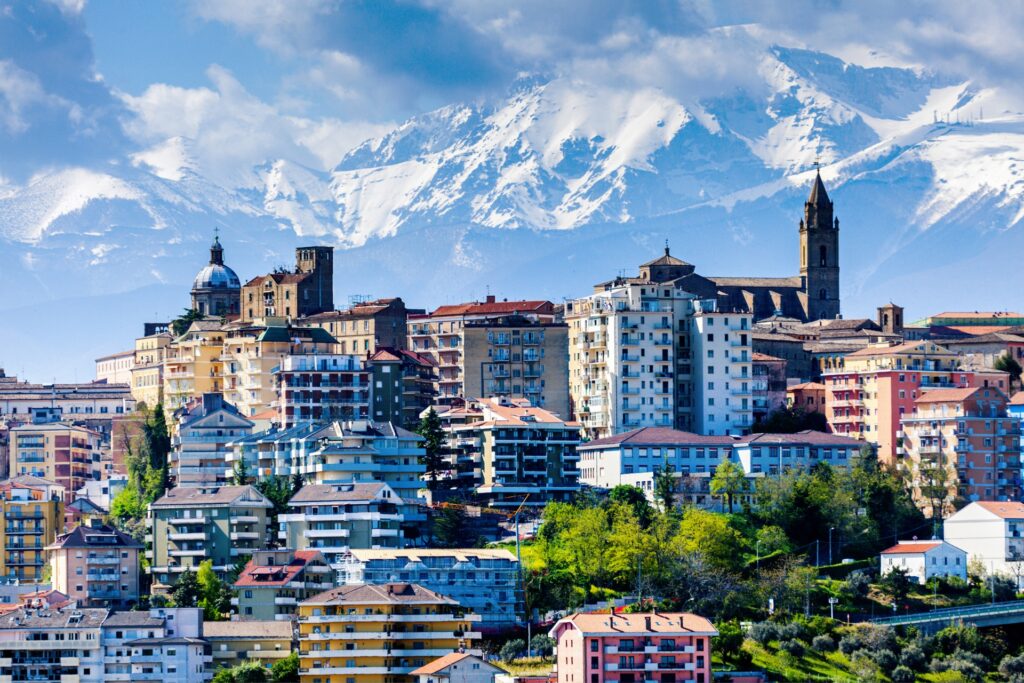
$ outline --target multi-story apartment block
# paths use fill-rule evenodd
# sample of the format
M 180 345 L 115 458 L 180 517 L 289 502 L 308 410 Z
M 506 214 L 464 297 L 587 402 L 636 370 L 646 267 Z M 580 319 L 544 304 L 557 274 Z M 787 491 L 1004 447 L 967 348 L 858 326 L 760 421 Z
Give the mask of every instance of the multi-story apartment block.
M 174 338 L 167 330 L 160 330 L 136 339 L 130 384 L 132 396 L 137 403 L 144 404 L 150 408 L 163 403 L 164 375 L 164 361 L 166 357 L 166 348 Z
M 55 418 L 75 421 L 103 434 L 109 434 L 112 418 L 135 410 L 135 401 L 127 384 L 111 384 L 104 382 L 78 383 L 34 384 L 9 376 L 0 367 L 0 416 L 13 417 L 21 421 L 30 422 L 36 420 L 51 421 Z
M 527 505 L 542 507 L 551 501 L 568 501 L 579 489 L 576 447 L 580 444 L 580 429 L 578 423 L 565 421 L 547 410 L 532 406 L 527 399 L 492 398 L 470 402 L 465 407 L 452 409 L 464 414 L 465 420 L 460 424 L 451 423 L 448 441 L 454 460 L 452 469 L 466 471 L 461 462 L 467 460 L 472 463 L 472 482 L 477 496 L 489 506 L 518 508 L 525 501 Z
M 437 369 L 430 357 L 423 354 L 398 348 L 378 347 L 377 351 L 367 360 L 366 365 L 370 373 L 372 404 L 370 408 L 372 420 L 380 422 L 392 422 L 413 431 L 420 423 L 420 415 L 433 404 Z
M 358 356 L 352 355 L 318 354 L 286 355 L 274 371 L 274 375 L 278 390 L 279 423 L 284 430 L 303 422 L 324 422 L 332 420 L 366 420 L 369 416 L 370 390 L 369 373 Z
M 51 482 L 28 476 L 22 476 L 0 483 L 0 568 L 0 577 L 17 580 L 23 583 L 40 581 L 45 563 L 45 550 L 63 529 L 64 517 L 63 488 Z
M 212 680 L 212 674 L 209 665 L 212 661 L 209 643 L 201 638 L 182 636 L 167 636 L 156 638 L 144 638 L 127 642 L 126 645 L 130 650 L 131 671 L 129 681 L 159 681 L 163 683 L 189 683 Z
M 327 332 L 319 328 L 305 328 L 290 326 L 283 318 L 265 319 L 265 326 L 247 325 L 230 329 L 224 342 L 221 358 L 225 377 L 224 384 L 225 398 L 239 409 L 242 415 L 252 417 L 268 409 L 278 407 L 279 387 L 274 371 L 281 366 L 284 359 L 292 355 L 333 354 L 337 346 L 336 340 Z
M 1022 495 L 1021 444 L 1020 420 L 1007 414 L 1007 397 L 995 387 L 936 388 L 925 392 L 915 400 L 913 413 L 902 417 L 896 449 L 897 463 L 910 475 L 915 499 L 926 514 L 943 516 L 954 510 L 953 502 L 957 497 L 969 501 L 1019 501 Z M 931 509 L 944 497 L 936 494 L 935 487 L 948 489 L 943 511 Z
M 310 452 L 318 449 L 319 445 L 313 442 L 306 442 L 302 438 L 321 429 L 322 425 L 307 423 L 283 431 L 276 425 L 234 441 L 229 445 L 232 450 L 227 456 L 228 468 L 233 469 L 238 461 L 244 461 L 246 469 L 258 477 L 277 476 L 290 476 L 292 458 L 302 459 Z
M 90 526 L 80 526 L 65 534 L 58 536 L 54 542 L 47 546 L 52 587 L 78 602 L 80 606 L 128 609 L 137 603 L 140 595 L 139 576 L 139 556 L 145 547 L 123 532 L 94 521 Z
M 202 486 L 221 485 L 227 483 L 232 474 L 226 458 L 231 451 L 227 444 L 249 435 L 252 431 L 253 423 L 241 415 L 235 407 L 223 400 L 223 393 L 206 393 L 200 399 L 180 408 L 175 414 L 177 428 L 172 438 L 171 467 L 172 475 L 177 486 Z
M 110 681 L 201 681 L 209 678 L 205 670 L 201 673 L 196 670 L 196 650 L 174 647 L 141 648 L 136 652 L 135 646 L 154 639 L 183 638 L 194 640 L 200 636 L 203 626 L 202 610 L 198 608 L 154 608 L 147 611 L 111 611 L 102 623 L 103 668 L 101 681 Z M 203 664 L 209 664 L 210 659 L 204 659 Z M 157 667 L 156 659 L 162 664 Z
M 203 623 L 203 638 L 210 644 L 214 669 L 235 667 L 249 661 L 255 661 L 266 669 L 271 669 L 276 662 L 289 656 L 293 650 L 294 637 L 294 627 L 291 620 L 255 620 L 244 618 L 240 620 L 208 622 Z
M 945 541 L 965 551 L 969 562 L 979 562 L 981 567 L 989 574 L 1009 577 L 1015 580 L 1019 590 L 1024 588 L 1024 503 L 1016 502 L 974 501 L 946 519 L 943 524 L 943 536 Z
M 247 323 L 254 320 L 277 317 L 289 319 L 303 317 L 333 310 L 333 247 L 313 246 L 296 248 L 296 266 L 294 272 L 278 272 L 255 277 L 242 286 L 241 297 L 240 320 Z
M 280 530 L 279 537 L 285 547 L 319 551 L 335 569 L 340 570 L 345 553 L 352 548 L 401 548 L 405 541 L 402 527 L 406 506 L 391 487 L 383 483 L 371 483 L 320 485 L 310 483 L 302 487 L 289 502 L 290 513 L 279 515 Z
M 413 683 L 411 672 L 432 660 L 458 650 L 469 649 L 473 640 L 480 637 L 479 632 L 469 630 L 480 616 L 469 614 L 455 600 L 415 584 L 407 583 L 390 583 L 381 585 L 342 586 L 305 600 L 299 607 L 299 635 L 300 681 L 304 683 L 339 679 L 350 680 L 354 683 Z
M 0 679 L 14 681 L 76 681 L 80 683 L 105 683 L 101 625 L 108 615 L 107 609 L 58 609 L 23 607 L 0 615 Z
M 96 381 L 112 384 L 130 384 L 135 355 L 134 351 L 124 351 L 118 353 L 106 355 L 95 360 L 95 367 Z
M 404 549 L 351 549 L 343 557 L 340 581 L 347 585 L 412 582 L 456 600 L 461 606 L 479 616 L 481 631 L 496 632 L 521 625 L 523 616 L 523 596 L 520 583 L 519 564 L 512 553 L 504 549 L 461 548 L 457 549 L 408 548 Z
M 74 499 L 74 492 L 83 487 L 87 481 L 100 478 L 102 435 L 86 427 L 65 423 L 23 425 L 10 430 L 10 472 L 12 476 L 27 475 L 47 480 L 63 487 L 65 506 Z
M 873 345 L 846 355 L 838 366 L 824 373 L 823 382 L 826 387 L 826 415 L 833 432 L 869 441 L 878 445 L 878 458 L 887 463 L 894 463 L 901 418 L 913 414 L 915 402 L 927 389 L 970 386 L 971 373 L 958 370 L 958 356 L 930 341 L 917 341 L 893 345 L 887 344 Z
M 297 325 L 321 327 L 338 340 L 338 353 L 358 355 L 364 357 L 372 355 L 382 348 L 406 349 L 408 315 L 420 315 L 425 311 L 407 308 L 401 298 L 385 298 L 355 302 L 348 309 L 319 313 L 296 320 Z
M 169 489 L 164 496 L 150 504 L 147 522 L 152 550 L 145 551 L 151 562 L 150 571 L 156 581 L 166 585 L 174 585 L 179 574 L 188 569 L 195 571 L 203 560 L 211 559 L 215 571 L 224 579 L 240 558 L 265 547 L 270 537 L 268 526 L 271 502 L 250 485 L 213 487 L 177 487 Z
M 754 422 L 762 421 L 775 411 L 785 408 L 787 404 L 787 363 L 784 359 L 753 351 L 751 367 L 752 377 L 750 386 L 751 390 L 751 402 Z
M 696 683 L 711 683 L 712 638 L 719 634 L 707 618 L 687 613 L 618 614 L 614 613 L 581 613 L 564 618 L 555 623 L 549 634 L 556 642 L 555 674 L 558 683 L 639 683 L 656 680 L 662 683 L 689 681 Z
M 164 409 L 171 413 L 207 393 L 221 393 L 224 387 L 222 352 L 225 335 L 221 322 L 196 320 L 184 334 L 170 342 L 164 349 L 163 386 Z
M 268 549 L 254 552 L 252 558 L 239 574 L 234 586 L 238 595 L 232 601 L 236 606 L 240 618 L 246 620 L 290 620 L 294 617 L 298 603 L 335 585 L 333 579 L 334 571 L 320 552 L 312 550 Z
M 409 316 L 409 349 L 430 357 L 439 370 L 435 391 L 438 405 L 450 405 L 458 399 L 506 396 L 527 397 L 534 403 L 564 417 L 569 415 L 567 367 L 567 331 L 554 304 L 549 301 L 498 301 L 489 295 L 486 301 L 444 306 L 427 315 Z
M 672 256 L 666 247 L 665 255 L 641 265 L 638 277 L 621 277 L 596 285 L 593 294 L 567 303 L 566 318 L 570 328 L 570 391 L 575 415 L 589 438 L 600 438 L 638 427 L 655 426 L 725 434 L 747 432 L 751 423 L 751 313 L 726 312 L 713 282 L 694 273 L 694 266 Z

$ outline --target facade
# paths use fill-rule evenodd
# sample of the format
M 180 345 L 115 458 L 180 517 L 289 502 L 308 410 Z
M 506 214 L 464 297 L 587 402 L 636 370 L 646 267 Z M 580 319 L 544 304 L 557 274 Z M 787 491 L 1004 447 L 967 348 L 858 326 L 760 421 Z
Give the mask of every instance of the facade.
M 241 295 L 240 320 L 244 322 L 273 317 L 292 319 L 334 310 L 333 289 L 333 247 L 321 246 L 296 248 L 296 264 L 294 272 L 277 272 L 253 278 L 242 287 Z
M 146 551 L 150 561 L 150 574 L 163 585 L 174 585 L 178 575 L 188 569 L 195 571 L 203 560 L 212 559 L 214 569 L 222 579 L 231 571 L 239 558 L 265 547 L 270 537 L 268 526 L 271 503 L 253 487 L 248 486 L 178 487 L 169 489 L 163 497 L 150 504 L 147 522 L 152 549 Z
M 0 679 L 14 681 L 77 681 L 81 683 L 105 683 L 104 670 L 104 652 L 101 645 L 101 625 L 108 615 L 107 609 L 62 609 L 23 607 L 0 615 Z
M 261 664 L 264 668 L 269 669 L 278 661 L 289 656 L 293 648 L 294 625 L 290 620 L 252 620 L 203 622 L 203 639 L 209 643 L 213 668 L 217 669 L 237 666 L 247 661 L 255 661 Z
M 313 550 L 299 550 L 279 549 L 275 550 L 261 550 L 254 552 L 252 558 L 242 570 L 234 584 L 237 594 L 233 601 L 237 606 L 237 612 L 241 620 L 274 621 L 289 621 L 294 618 L 297 603 L 334 586 L 333 575 L 334 571 L 320 552 Z
M 126 351 L 97 358 L 95 362 L 96 381 L 112 384 L 130 384 L 135 355 L 134 351 Z
M 978 562 L 987 573 L 1005 576 L 1016 581 L 1019 590 L 1024 587 L 1024 503 L 1012 502 L 975 501 L 944 520 L 943 535 L 945 541 L 961 549 L 966 553 L 968 562 Z
M 523 597 L 519 581 L 519 564 L 514 555 L 506 549 L 491 549 L 463 548 L 457 549 L 407 548 L 403 549 L 350 549 L 343 557 L 339 574 L 340 582 L 346 585 L 381 584 L 411 581 L 455 600 L 463 607 L 480 617 L 479 629 L 484 632 L 496 632 L 522 625 Z
M 231 450 L 227 444 L 251 433 L 253 423 L 241 415 L 235 407 L 223 400 L 223 394 L 217 393 L 202 394 L 201 399 L 179 409 L 175 414 L 177 429 L 172 437 L 171 466 L 175 486 L 206 486 L 227 484 L 232 472 L 227 464 L 227 455 Z
M 138 603 L 140 593 L 139 576 L 139 558 L 144 546 L 123 532 L 98 522 L 88 526 L 79 526 L 67 533 L 58 536 L 54 542 L 46 547 L 49 554 L 52 588 L 65 594 L 82 606 L 127 609 Z
M 46 557 L 45 550 L 64 529 L 64 516 L 63 489 L 54 483 L 28 476 L 0 482 L 0 508 L 2 523 L 0 527 L 0 577 L 10 580 L 15 579 L 20 583 L 37 582 L 41 580 Z
M 1000 390 L 990 387 L 932 389 L 916 399 L 914 413 L 903 417 L 897 450 L 898 464 L 910 475 L 915 499 L 926 514 L 942 516 L 954 510 L 953 502 L 958 498 L 969 501 L 1019 501 L 1022 495 L 1021 442 L 1021 422 L 1007 413 L 1007 398 Z M 933 507 L 943 504 L 943 509 L 938 511 Z M 945 490 L 945 496 L 935 490 Z
M 341 586 L 304 601 L 299 607 L 300 682 L 305 683 L 339 679 L 362 683 L 413 683 L 412 672 L 438 657 L 457 651 L 467 651 L 480 633 L 470 630 L 480 617 L 467 613 L 456 601 L 415 584 L 407 583 L 390 583 L 381 585 Z
M 320 327 L 338 340 L 339 353 L 366 357 L 374 354 L 381 348 L 405 349 L 407 341 L 407 315 L 423 314 L 423 310 L 408 310 L 400 297 L 355 302 L 348 309 L 319 313 L 296 320 L 297 325 Z
M 411 672 L 412 676 L 417 677 L 419 683 L 494 683 L 497 675 L 506 674 L 505 670 L 490 663 L 475 655 L 463 652 L 455 652 L 439 658 L 430 663 Z
M 748 433 L 753 425 L 753 389 L 756 385 L 753 373 L 753 356 L 749 331 L 752 320 L 748 314 L 723 313 L 700 304 L 691 319 L 692 381 L 692 393 L 693 401 L 691 414 L 693 430 L 703 434 L 743 435 Z M 767 378 L 762 378 L 763 389 L 762 394 L 767 395 Z
M 180 637 L 195 638 L 200 635 L 202 628 L 202 608 L 154 608 L 147 611 L 110 611 L 100 627 L 103 651 L 103 682 L 112 682 L 171 680 L 182 681 L 203 680 L 204 676 L 184 676 L 192 672 L 188 666 L 189 653 L 178 648 L 170 648 L 161 652 L 160 659 L 165 666 L 154 672 L 155 655 L 141 652 L 134 656 L 131 643 L 144 639 Z
M 180 636 L 170 636 L 157 638 L 146 638 L 129 641 L 124 645 L 130 650 L 131 671 L 129 681 L 160 681 L 164 683 L 189 683 L 212 680 L 212 675 L 208 666 L 212 659 L 210 655 L 208 642 L 200 638 Z
M 752 420 L 756 423 L 764 420 L 773 412 L 785 407 L 787 403 L 787 364 L 784 359 L 753 351 L 751 366 L 752 377 L 750 386 L 751 394 Z
M 917 541 L 902 541 L 880 553 L 880 575 L 884 576 L 897 567 L 906 570 L 908 577 L 923 585 L 933 577 L 954 577 L 967 581 L 967 554 L 959 548 L 941 540 Z
M 711 683 L 711 638 L 719 634 L 711 622 L 697 615 L 685 613 L 617 614 L 590 613 L 571 615 L 556 622 L 549 634 L 556 642 L 555 674 L 558 683 L 641 683 L 652 679 L 666 683 L 686 681 L 698 683 Z M 652 678 L 651 670 L 659 673 L 657 679 Z
M 174 337 L 165 330 L 136 339 L 130 385 L 133 399 L 150 407 L 163 403 L 164 377 L 164 361 L 166 357 L 166 348 Z
M 172 341 L 164 348 L 163 389 L 164 410 L 170 414 L 207 393 L 221 393 L 224 389 L 223 363 L 221 358 L 225 333 L 220 322 L 204 321 L 195 321 L 185 333 Z
M 372 420 L 380 422 L 391 422 L 411 431 L 418 426 L 421 414 L 433 404 L 437 369 L 430 357 L 420 353 L 392 347 L 378 347 L 375 353 L 367 359 L 366 366 L 370 373 L 372 404 L 370 408 Z
M 103 434 L 109 434 L 111 420 L 116 416 L 132 412 L 135 408 L 135 401 L 127 384 L 110 384 L 106 382 L 35 384 L 9 376 L 0 367 L 0 417 L 10 417 L 27 422 L 32 422 L 36 419 L 50 421 L 54 418 L 73 420 Z
M 340 569 L 345 553 L 352 548 L 401 548 L 405 542 L 402 526 L 405 516 L 403 512 L 406 506 L 391 487 L 381 482 L 350 484 L 309 484 L 302 487 L 289 502 L 289 512 L 278 516 L 281 526 L 279 537 L 285 547 L 318 551 L 336 569 Z
M 807 412 L 817 412 L 824 413 L 826 409 L 826 388 L 824 384 L 817 382 L 806 382 L 788 386 L 786 390 L 786 398 L 787 406 Z
M 285 430 L 302 422 L 324 422 L 332 420 L 366 420 L 369 416 L 370 392 L 369 373 L 365 370 L 360 358 L 354 355 L 314 354 L 284 356 L 273 373 L 278 392 L 279 423 Z
M 222 247 L 219 241 L 219 236 L 215 235 L 210 251 L 210 262 L 195 276 L 191 292 L 191 308 L 204 316 L 219 317 L 236 316 L 239 312 L 241 284 L 235 272 L 224 264 Z
M 566 351 L 566 329 L 554 304 L 549 301 L 499 301 L 489 295 L 485 301 L 443 306 L 428 314 L 408 317 L 408 348 L 430 358 L 439 370 L 435 389 L 437 405 L 450 405 L 459 399 L 507 396 L 526 397 L 534 403 L 565 417 L 569 415 Z
M 15 476 L 27 475 L 47 480 L 63 487 L 65 506 L 74 499 L 74 492 L 83 487 L 88 480 L 100 479 L 102 435 L 84 426 L 63 423 L 15 426 L 10 432 L 10 475 Z

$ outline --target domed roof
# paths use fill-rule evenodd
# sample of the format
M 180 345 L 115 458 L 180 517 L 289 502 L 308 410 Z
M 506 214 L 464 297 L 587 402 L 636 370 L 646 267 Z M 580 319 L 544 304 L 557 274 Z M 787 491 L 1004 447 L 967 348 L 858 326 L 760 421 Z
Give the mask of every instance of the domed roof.
M 211 247 L 211 255 L 210 262 L 196 276 L 193 283 L 193 291 L 208 289 L 241 289 L 241 282 L 234 271 L 223 263 L 223 249 L 219 242 L 219 236 L 216 236 Z

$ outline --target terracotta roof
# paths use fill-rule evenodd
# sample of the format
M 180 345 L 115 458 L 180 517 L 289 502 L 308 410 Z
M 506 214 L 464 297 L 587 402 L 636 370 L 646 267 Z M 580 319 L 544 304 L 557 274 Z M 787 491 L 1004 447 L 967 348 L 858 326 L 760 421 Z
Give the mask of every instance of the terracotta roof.
M 728 436 L 710 436 L 697 434 L 664 427 L 643 427 L 634 430 L 594 440 L 580 445 L 579 449 L 626 444 L 637 445 L 665 445 L 688 444 L 730 445 L 736 442 L 735 438 Z
M 66 548 L 143 548 L 144 546 L 127 534 L 113 527 L 104 525 L 94 526 L 79 526 L 67 533 L 59 536 L 47 549 Z
M 1017 502 L 979 501 L 972 503 L 978 505 L 987 511 L 999 517 L 1006 519 L 1024 519 L 1024 503 Z
M 757 362 L 786 362 L 784 359 L 767 354 L 756 351 L 752 353 L 752 361 Z
M 789 289 L 798 289 L 802 288 L 803 284 L 802 278 L 798 276 L 790 277 L 731 277 L 709 276 L 708 279 L 712 281 L 716 286 L 723 287 L 738 287 Z
M 377 347 L 376 352 L 370 357 L 369 361 L 388 361 L 397 362 L 406 359 L 418 364 L 428 366 L 436 365 L 431 357 L 414 351 L 389 347 Z
M 924 553 L 942 545 L 944 541 L 938 540 L 931 540 L 927 541 L 900 541 L 895 545 L 882 551 L 880 554 L 911 554 Z
M 236 621 L 204 621 L 202 625 L 202 634 L 204 638 L 278 639 L 285 640 L 291 640 L 293 633 L 293 626 L 291 622 L 286 620 L 240 620 Z
M 977 387 L 967 387 L 965 388 L 944 388 L 932 389 L 924 392 L 920 397 L 915 400 L 915 403 L 960 402 L 969 398 L 981 388 Z
M 427 317 L 438 317 L 470 315 L 505 314 L 529 312 L 548 312 L 554 307 L 550 301 L 542 300 L 521 300 L 517 301 L 473 302 L 453 305 L 441 306 L 431 313 Z
M 271 273 L 254 277 L 243 286 L 248 287 L 262 282 L 267 278 L 273 279 L 277 284 L 288 283 L 299 283 L 306 279 L 311 274 L 305 273 Z
M 802 390 L 823 390 L 826 388 L 824 384 L 816 382 L 805 382 L 803 383 L 791 385 L 787 387 L 787 391 Z
M 579 613 L 560 620 L 559 624 L 568 622 L 584 633 L 616 633 L 631 634 L 660 633 L 669 634 L 692 633 L 717 635 L 717 631 L 708 619 L 691 613 L 636 613 L 628 614 L 588 613 Z M 646 628 L 649 619 L 651 628 Z
M 906 342 L 901 344 L 878 346 L 870 346 L 848 354 L 852 357 L 884 356 L 915 351 L 922 346 L 935 343 L 925 340 Z M 949 353 L 946 349 L 936 344 L 937 353 Z
M 1012 405 L 1024 405 L 1024 391 L 1017 391 L 1012 397 L 1009 402 Z
M 294 556 L 287 565 L 256 565 L 255 560 L 251 559 L 242 570 L 234 585 L 235 587 L 256 586 L 283 586 L 293 581 L 309 562 L 319 556 L 319 552 L 315 550 L 300 550 L 294 552 Z M 256 576 L 267 576 L 267 579 L 257 579 Z
M 508 673 L 503 669 L 493 664 L 495 663 L 485 661 L 469 653 L 461 652 L 452 652 L 441 657 L 411 672 L 410 675 L 417 676 L 437 674 L 450 666 L 466 659 L 474 659 L 482 662 L 485 666 L 490 667 L 499 672 Z
M 376 498 L 388 485 L 384 482 L 371 482 L 369 483 L 330 484 L 308 484 L 302 487 L 289 501 L 290 506 L 299 503 L 354 502 L 371 500 Z M 398 505 L 402 503 L 401 499 L 394 495 L 388 500 Z
M 249 421 L 258 420 L 273 419 L 279 417 L 280 414 L 278 410 L 272 408 L 268 408 L 255 414 L 248 417 Z
M 371 604 L 390 603 L 437 604 L 458 605 L 456 601 L 417 584 L 403 583 L 389 583 L 385 584 L 369 584 L 340 586 L 311 597 L 302 603 L 318 605 L 327 604 Z
M 269 508 L 273 505 L 251 485 L 241 486 L 187 487 L 175 487 L 167 490 L 164 496 L 150 504 L 151 507 L 178 507 L 195 506 L 228 505 L 246 496 L 246 505 Z

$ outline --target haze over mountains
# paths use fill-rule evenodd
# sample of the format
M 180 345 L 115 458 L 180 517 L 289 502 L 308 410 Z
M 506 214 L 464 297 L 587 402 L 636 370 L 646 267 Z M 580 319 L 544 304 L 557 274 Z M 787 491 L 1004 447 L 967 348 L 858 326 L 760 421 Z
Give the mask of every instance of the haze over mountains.
M 844 312 L 867 316 L 889 298 L 907 307 L 911 317 L 940 309 L 1013 308 L 1024 277 L 1018 265 L 1024 196 L 1024 120 L 1002 90 L 919 69 L 886 66 L 880 56 L 855 65 L 821 52 L 773 44 L 765 47 L 750 27 L 726 29 L 741 43 L 750 32 L 750 76 L 745 84 L 687 94 L 567 76 L 523 75 L 497 100 L 457 102 L 412 118 L 325 164 L 309 153 L 310 122 L 265 133 L 295 137 L 295 155 L 233 166 L 209 163 L 208 142 L 178 135 L 142 142 L 131 130 L 145 111 L 137 99 L 98 88 L 88 96 L 108 100 L 91 121 L 90 150 L 66 125 L 74 106 L 54 100 L 46 106 L 63 114 L 27 119 L 11 104 L 0 111 L 8 141 L 0 168 L 0 287 L 10 294 L 4 315 L 26 323 L 0 325 L 0 366 L 40 379 L 90 374 L 92 357 L 127 348 L 144 320 L 165 319 L 186 305 L 191 278 L 204 265 L 214 225 L 220 227 L 226 260 L 244 279 L 291 262 L 299 244 L 326 243 L 338 246 L 336 291 L 343 294 L 401 295 L 410 305 L 431 306 L 482 296 L 488 290 L 501 296 L 561 299 L 585 292 L 594 283 L 653 256 L 668 239 L 674 253 L 709 275 L 785 275 L 797 272 L 796 226 L 817 160 L 841 221 Z M 70 326 L 82 332 L 78 352 L 29 364 L 27 350 L 43 348 Z M 75 96 L 7 61 L 0 76 L 36 80 L 45 96 L 75 103 Z M 232 87 L 230 76 L 220 73 L 219 91 Z M 53 151 L 67 139 L 65 156 Z

